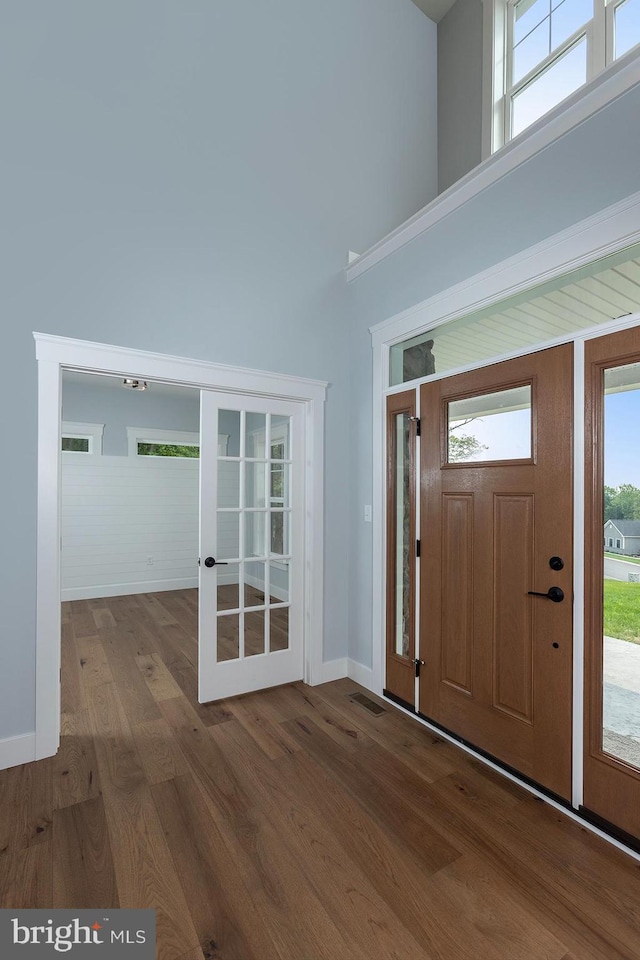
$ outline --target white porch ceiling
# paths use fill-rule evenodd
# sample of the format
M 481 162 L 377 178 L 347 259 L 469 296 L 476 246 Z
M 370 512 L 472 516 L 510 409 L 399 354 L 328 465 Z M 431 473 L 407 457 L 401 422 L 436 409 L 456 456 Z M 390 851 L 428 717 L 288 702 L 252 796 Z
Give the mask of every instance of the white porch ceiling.
M 442 373 L 559 338 L 640 311 L 640 245 L 636 245 L 528 291 L 435 328 L 399 345 L 400 352 L 408 346 L 432 339 L 437 373 Z M 393 382 L 403 382 L 398 368 Z

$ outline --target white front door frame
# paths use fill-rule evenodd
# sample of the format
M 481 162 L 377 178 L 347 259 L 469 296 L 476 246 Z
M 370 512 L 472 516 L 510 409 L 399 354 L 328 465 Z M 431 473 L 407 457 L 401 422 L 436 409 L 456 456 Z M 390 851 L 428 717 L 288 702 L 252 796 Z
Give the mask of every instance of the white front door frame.
M 305 552 L 304 681 L 312 685 L 322 682 L 323 640 L 324 420 L 327 382 L 260 371 L 39 333 L 34 333 L 38 366 L 38 480 L 36 677 L 35 760 L 54 755 L 59 747 L 60 722 L 60 447 L 62 370 L 70 369 L 102 375 L 127 376 L 231 393 L 284 398 L 304 404 L 306 421 Z
M 386 570 L 385 566 L 386 490 L 385 452 L 386 448 L 386 399 L 389 394 L 418 388 L 424 379 L 435 380 L 566 342 L 574 342 L 574 401 L 575 405 L 574 456 L 574 654 L 573 725 L 573 787 L 572 806 L 577 809 L 582 801 L 583 762 L 584 607 L 584 430 L 581 415 L 584 408 L 584 341 L 640 324 L 640 313 L 614 320 L 568 335 L 442 373 L 389 387 L 389 362 L 391 346 L 553 279 L 640 241 L 640 196 L 639 192 L 556 235 L 370 328 L 373 350 L 373 581 L 372 690 L 381 695 L 384 687 Z

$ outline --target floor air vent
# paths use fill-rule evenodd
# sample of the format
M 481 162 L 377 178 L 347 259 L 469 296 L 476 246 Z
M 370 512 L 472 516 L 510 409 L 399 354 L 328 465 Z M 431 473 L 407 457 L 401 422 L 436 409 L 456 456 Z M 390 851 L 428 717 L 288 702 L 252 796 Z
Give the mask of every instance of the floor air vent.
M 364 694 L 357 692 L 348 695 L 351 700 L 356 702 L 361 705 L 375 715 L 379 715 L 385 712 L 385 709 Z

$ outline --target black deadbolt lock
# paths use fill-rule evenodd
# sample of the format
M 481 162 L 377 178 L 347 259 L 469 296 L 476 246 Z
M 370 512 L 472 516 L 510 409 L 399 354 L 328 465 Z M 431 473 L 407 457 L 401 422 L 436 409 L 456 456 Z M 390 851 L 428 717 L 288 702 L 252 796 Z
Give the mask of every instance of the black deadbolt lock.
M 552 570 L 558 571 L 564 569 L 564 562 L 562 558 L 557 556 L 552 556 L 549 561 L 549 565 Z

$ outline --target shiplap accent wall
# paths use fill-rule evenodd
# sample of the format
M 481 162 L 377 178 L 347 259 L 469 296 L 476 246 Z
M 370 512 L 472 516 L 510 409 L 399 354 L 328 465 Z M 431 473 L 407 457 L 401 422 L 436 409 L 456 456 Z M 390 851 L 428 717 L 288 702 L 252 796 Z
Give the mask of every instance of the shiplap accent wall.
M 62 454 L 62 600 L 71 600 L 193 587 L 198 583 L 199 460 L 102 456 L 96 458 Z

